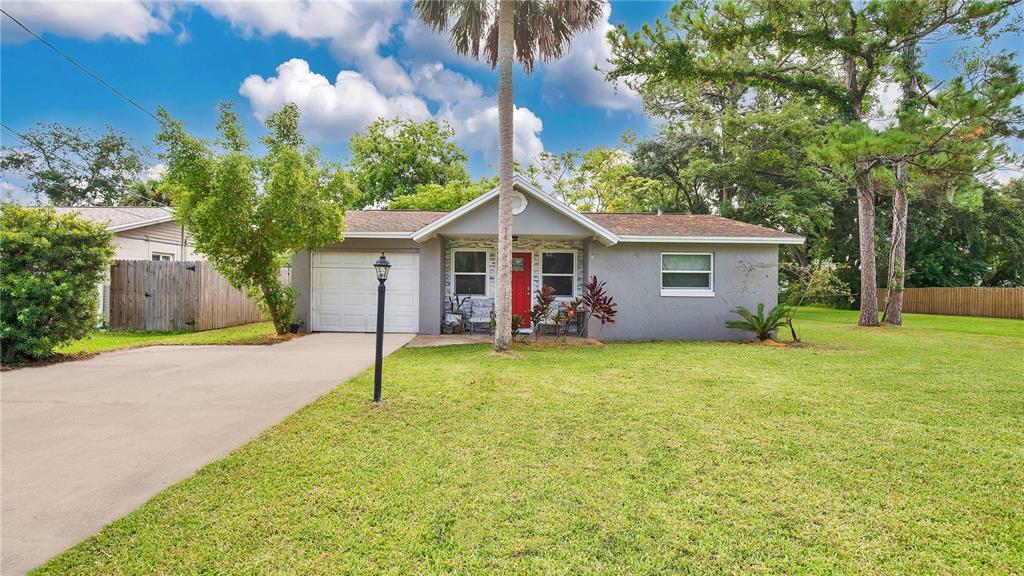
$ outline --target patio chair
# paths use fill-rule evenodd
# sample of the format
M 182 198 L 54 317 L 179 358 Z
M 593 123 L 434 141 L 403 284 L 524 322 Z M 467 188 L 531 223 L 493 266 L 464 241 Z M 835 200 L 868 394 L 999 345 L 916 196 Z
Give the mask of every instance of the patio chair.
M 490 332 L 492 319 L 494 315 L 494 305 L 492 300 L 474 300 L 470 302 L 472 306 L 469 316 L 469 332 L 474 333 L 478 324 L 484 324 L 487 331 Z

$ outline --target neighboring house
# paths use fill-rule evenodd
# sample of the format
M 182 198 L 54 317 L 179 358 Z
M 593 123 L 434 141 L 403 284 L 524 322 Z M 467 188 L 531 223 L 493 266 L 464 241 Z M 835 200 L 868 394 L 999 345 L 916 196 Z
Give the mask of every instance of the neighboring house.
M 753 309 L 760 302 L 769 308 L 777 304 L 779 244 L 803 244 L 803 237 L 715 216 L 674 214 L 581 213 L 516 177 L 514 196 L 512 298 L 513 313 L 525 317 L 540 286 L 554 286 L 561 301 L 581 296 L 585 279 L 596 274 L 619 307 L 616 322 L 601 329 L 601 340 L 708 339 L 746 339 L 748 334 L 723 326 L 738 305 Z M 392 266 L 387 283 L 385 331 L 439 334 L 449 295 L 470 296 L 469 315 L 482 318 L 493 309 L 496 260 L 497 192 L 496 188 L 453 212 L 401 211 L 347 211 L 345 241 L 311 252 L 299 252 L 293 259 L 293 286 L 296 290 L 297 316 L 306 331 L 372 332 L 375 328 L 377 282 L 371 265 L 383 250 Z M 598 328 L 593 320 L 588 330 L 596 336 Z
M 59 214 L 76 213 L 82 218 L 107 225 L 106 229 L 114 234 L 114 241 L 117 246 L 115 259 L 124 260 L 151 260 L 168 261 L 191 260 L 205 260 L 203 255 L 194 251 L 194 244 L 174 218 L 171 209 L 160 207 L 55 207 Z

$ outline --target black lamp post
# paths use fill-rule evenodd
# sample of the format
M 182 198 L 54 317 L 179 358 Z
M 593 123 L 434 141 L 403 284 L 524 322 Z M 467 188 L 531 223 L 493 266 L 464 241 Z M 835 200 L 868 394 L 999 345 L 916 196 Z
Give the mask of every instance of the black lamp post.
M 384 324 L 385 290 L 386 292 L 385 283 L 391 266 L 382 251 L 380 258 L 373 264 L 379 284 L 378 291 L 376 341 L 375 373 L 374 378 L 374 389 L 373 402 L 379 402 L 381 397 L 381 391 L 382 387 L 381 382 Z

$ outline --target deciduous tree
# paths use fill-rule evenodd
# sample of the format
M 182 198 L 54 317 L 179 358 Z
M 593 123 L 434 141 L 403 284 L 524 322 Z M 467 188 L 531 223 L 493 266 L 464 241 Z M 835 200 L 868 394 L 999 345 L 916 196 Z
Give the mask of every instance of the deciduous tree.
M 389 202 L 397 198 L 415 193 L 418 186 L 432 184 L 444 186 L 453 183 L 464 183 L 470 181 L 466 169 L 467 156 L 454 140 L 454 131 L 446 124 L 430 120 L 420 122 L 397 119 L 379 119 L 351 137 L 349 147 L 351 157 L 349 162 L 355 186 L 360 192 L 354 203 L 358 208 Z
M 40 125 L 19 134 L 20 146 L 4 147 L 0 155 L 0 172 L 23 175 L 27 180 L 27 191 L 36 195 L 37 200 L 46 199 L 55 205 L 98 206 L 111 206 L 131 204 L 133 196 L 128 191 L 131 185 L 141 179 L 145 166 L 141 158 L 142 153 L 125 134 L 110 127 L 101 135 L 97 136 L 88 129 L 69 127 L 54 123 Z
M 344 175 L 337 167 L 323 163 L 315 147 L 307 146 L 299 129 L 299 110 L 293 103 L 266 118 L 268 133 L 262 140 L 267 152 L 261 156 L 253 155 L 237 114 L 230 104 L 222 104 L 215 147 L 187 133 L 182 123 L 173 119 L 166 111 L 160 109 L 161 128 L 156 141 L 164 147 L 163 156 L 168 166 L 164 186 L 172 200 L 176 215 L 194 237 L 197 248 L 233 286 L 246 290 L 268 310 L 278 334 L 284 334 L 294 314 L 293 290 L 280 282 L 280 268 L 294 251 L 316 249 L 328 243 L 341 241 L 344 226 L 342 210 L 336 202 L 345 183 Z

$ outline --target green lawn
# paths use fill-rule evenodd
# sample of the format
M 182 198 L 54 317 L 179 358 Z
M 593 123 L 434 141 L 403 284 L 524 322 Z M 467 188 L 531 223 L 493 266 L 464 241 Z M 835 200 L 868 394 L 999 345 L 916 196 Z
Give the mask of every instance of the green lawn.
M 214 330 L 195 332 L 156 332 L 118 331 L 94 332 L 86 337 L 55 351 L 60 354 L 71 355 L 85 353 L 94 353 L 129 348 L 158 345 L 199 345 L 222 344 L 256 344 L 272 341 L 275 335 L 275 331 L 272 322 L 263 322 Z
M 401 350 L 386 360 L 383 405 L 371 407 L 372 372 L 352 379 L 219 462 L 205 468 L 46 565 L 42 574 L 329 574 L 368 573 L 631 574 L 1022 574 L 1024 563 L 1024 322 L 908 316 L 906 328 L 863 329 L 853 326 L 857 313 L 808 309 L 799 325 L 805 347 L 779 348 L 727 343 L 647 343 L 519 350 L 509 356 L 496 356 L 484 346 Z

